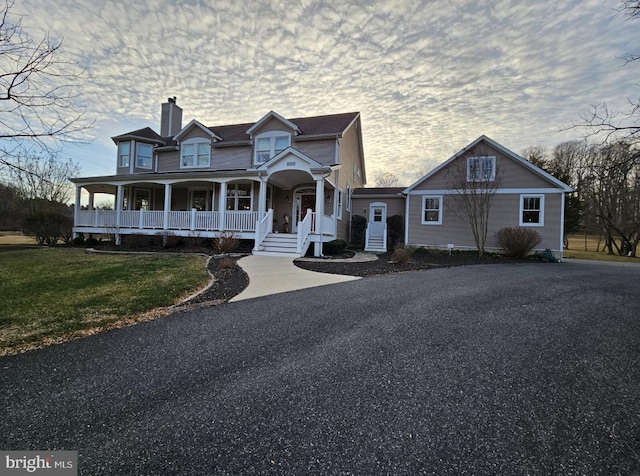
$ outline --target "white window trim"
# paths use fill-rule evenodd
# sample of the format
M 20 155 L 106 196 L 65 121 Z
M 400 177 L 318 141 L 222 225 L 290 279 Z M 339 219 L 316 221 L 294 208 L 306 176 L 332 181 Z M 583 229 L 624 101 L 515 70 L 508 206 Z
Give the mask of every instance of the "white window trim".
M 211 152 L 212 150 L 211 145 L 211 141 L 207 139 L 200 137 L 195 138 L 191 138 L 181 142 L 180 145 L 180 168 L 183 169 L 208 168 L 211 166 Z M 197 165 L 197 159 L 198 155 L 197 152 L 199 144 L 206 144 L 209 149 L 209 159 L 206 165 Z M 193 145 L 194 151 L 194 161 L 195 165 L 185 165 L 183 157 L 183 145 Z
M 424 225 L 442 225 L 443 209 L 443 195 L 422 195 L 421 216 L 421 223 Z M 439 206 L 438 221 L 426 221 L 425 219 L 426 203 L 427 199 L 439 199 Z
M 544 227 L 544 209 L 545 211 L 544 198 L 545 196 L 541 194 L 520 194 L 519 215 L 519 226 L 526 227 Z M 525 198 L 540 198 L 540 219 L 538 223 L 523 222 L 524 204 Z
M 212 211 L 210 210 L 212 203 L 212 191 L 210 188 L 198 187 L 188 189 L 189 201 L 190 209 L 194 208 L 194 204 L 195 192 L 205 192 L 205 201 L 206 205 L 205 207 L 205 211 Z
M 269 131 L 258 135 L 254 139 L 254 156 L 253 161 L 255 165 L 259 165 L 267 162 L 276 155 L 275 150 L 276 143 L 276 139 L 279 138 L 286 137 L 288 140 L 287 148 L 291 146 L 291 134 L 287 132 L 281 131 Z M 257 146 L 260 139 L 270 139 L 270 158 L 262 162 L 258 162 L 258 153 Z
M 337 209 L 337 220 L 342 220 L 343 197 L 343 193 L 342 189 L 338 188 L 337 191 L 337 201 L 336 199 L 337 205 L 336 203 Z
M 254 188 L 253 183 L 247 182 L 235 182 L 233 183 L 227 183 L 227 195 L 225 198 L 225 211 L 231 212 L 234 211 L 254 211 Z M 239 197 L 237 194 L 233 196 L 234 200 L 234 208 L 230 210 L 226 210 L 227 204 L 227 200 L 232 197 L 229 197 L 230 191 L 235 190 L 237 191 L 237 185 L 250 185 L 250 205 L 249 210 L 238 210 L 238 203 Z
M 347 184 L 346 187 L 346 194 L 347 192 L 346 201 L 346 211 L 351 212 L 351 197 L 352 191 L 351 193 L 351 188 L 350 184 Z
M 473 182 L 471 181 L 480 182 L 486 182 L 495 180 L 496 172 L 496 156 L 477 156 L 473 157 L 467 157 L 467 182 Z M 472 160 L 476 160 L 478 159 L 492 159 L 492 169 L 490 177 L 486 178 L 474 179 L 473 180 L 470 174 L 470 164 Z
M 120 142 L 118 145 L 118 167 L 124 168 L 128 168 L 130 167 L 131 157 L 131 141 L 123 141 L 125 142 Z M 127 155 L 123 155 L 121 151 L 121 147 L 125 144 L 128 144 L 129 148 L 129 151 Z M 126 157 L 127 163 L 125 164 L 122 163 L 122 157 Z
M 145 143 L 136 143 L 136 148 L 135 167 L 141 169 L 151 170 L 153 167 L 153 161 L 154 149 L 153 145 Z M 139 151 L 140 147 L 149 147 L 151 151 L 150 158 L 150 162 L 148 167 L 140 165 L 138 161 L 139 157 Z

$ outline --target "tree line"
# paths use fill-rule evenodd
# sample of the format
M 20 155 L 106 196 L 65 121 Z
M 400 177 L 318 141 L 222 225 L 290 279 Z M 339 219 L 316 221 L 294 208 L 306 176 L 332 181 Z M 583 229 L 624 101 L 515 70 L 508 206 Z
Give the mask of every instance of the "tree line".
M 566 195 L 565 206 L 565 246 L 567 246 L 566 234 L 580 232 L 599 235 L 603 241 L 603 249 L 612 254 L 635 256 L 640 238 L 640 151 L 636 144 L 622 139 L 612 143 L 595 144 L 584 141 L 569 141 L 561 143 L 550 149 L 538 146 L 529 147 L 522 152 L 523 157 L 572 187 L 574 192 Z

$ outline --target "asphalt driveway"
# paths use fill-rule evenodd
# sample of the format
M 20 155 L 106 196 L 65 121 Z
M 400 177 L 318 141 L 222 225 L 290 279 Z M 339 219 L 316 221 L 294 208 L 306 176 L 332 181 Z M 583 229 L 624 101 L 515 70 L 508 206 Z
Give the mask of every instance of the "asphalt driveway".
M 0 450 L 78 450 L 80 475 L 223 474 L 589 474 L 640 474 L 640 265 L 573 263 L 491 265 L 441 269 L 370 278 L 203 309 L 0 360 Z

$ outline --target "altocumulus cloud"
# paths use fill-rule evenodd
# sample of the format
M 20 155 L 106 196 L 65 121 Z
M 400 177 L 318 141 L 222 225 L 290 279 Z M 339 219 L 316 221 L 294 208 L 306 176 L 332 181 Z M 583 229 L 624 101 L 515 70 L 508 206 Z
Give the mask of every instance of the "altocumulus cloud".
M 97 118 L 93 145 L 73 149 L 73 156 L 81 162 L 87 175 L 113 173 L 115 150 L 108 137 L 147 124 L 157 129 L 160 102 L 176 94 L 188 120 L 195 118 L 209 125 L 254 121 L 271 109 L 289 117 L 361 110 L 369 181 L 383 170 L 394 171 L 405 185 L 411 183 L 419 172 L 428 170 L 483 133 L 517 151 L 534 144 L 551 145 L 578 135 L 574 132 L 555 132 L 594 103 L 605 102 L 613 108 L 623 108 L 627 97 L 637 95 L 635 66 L 622 67 L 620 56 L 629 51 L 640 51 L 636 25 L 615 13 L 616 2 L 594 0 L 521 2 L 517 0 L 482 2 L 464 0 L 392 1 L 283 0 L 242 2 L 149 0 L 144 2 L 93 0 L 21 0 L 13 9 L 24 15 L 23 28 L 37 37 L 48 31 L 53 38 L 63 38 L 65 54 L 86 69 L 87 80 L 80 85 L 81 98 L 91 116 Z

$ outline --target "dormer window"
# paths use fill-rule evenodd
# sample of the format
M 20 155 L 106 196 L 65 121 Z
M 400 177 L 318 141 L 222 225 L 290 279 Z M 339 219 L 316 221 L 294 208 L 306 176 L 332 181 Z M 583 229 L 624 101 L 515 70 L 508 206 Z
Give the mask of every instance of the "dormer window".
M 152 160 L 153 146 L 149 144 L 139 143 L 137 144 L 136 161 L 136 168 L 151 169 L 152 167 Z
M 120 142 L 118 145 L 118 167 L 129 167 L 130 159 L 130 141 Z
M 291 136 L 288 134 L 280 132 L 268 132 L 257 137 L 255 141 L 255 163 L 259 164 L 264 163 L 291 145 Z
M 181 168 L 193 168 L 210 167 L 211 148 L 209 140 L 198 138 L 196 139 L 189 139 L 183 142 L 180 147 L 181 159 Z

